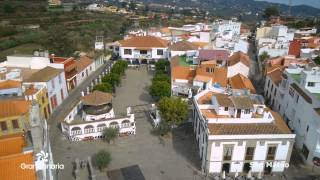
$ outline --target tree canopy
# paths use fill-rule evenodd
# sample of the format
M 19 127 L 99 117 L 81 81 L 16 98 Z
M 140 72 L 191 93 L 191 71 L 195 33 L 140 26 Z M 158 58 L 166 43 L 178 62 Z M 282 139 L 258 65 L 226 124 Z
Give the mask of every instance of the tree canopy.
M 320 56 L 317 56 L 314 60 L 314 62 L 318 65 L 320 65 Z
M 157 74 L 166 73 L 167 69 L 169 65 L 169 62 L 166 60 L 163 59 L 159 60 L 159 61 L 155 63 L 155 69 Z
M 117 138 L 119 133 L 119 129 L 117 128 L 113 128 L 109 127 L 111 128 L 105 128 L 103 131 L 103 135 L 105 140 L 109 143 L 112 141 L 113 141 Z
M 108 167 L 108 166 L 111 161 L 111 154 L 108 152 L 104 150 L 100 150 L 100 151 L 93 155 L 92 158 L 92 162 L 94 166 L 99 168 L 101 170 L 104 168 Z
M 261 61 L 262 62 L 271 57 L 270 56 L 267 52 L 264 51 L 259 57 L 259 58 Z
M 112 85 L 111 84 L 106 82 L 107 83 L 102 83 L 98 84 L 93 87 L 93 90 L 97 90 L 108 93 L 112 93 L 113 89 Z
M 269 18 L 272 16 L 278 16 L 280 15 L 280 11 L 279 11 L 278 7 L 274 6 L 270 6 L 266 8 L 264 12 L 264 15 L 263 16 L 268 19 Z
M 153 81 L 152 84 L 149 89 L 150 95 L 156 98 L 166 97 L 170 97 L 171 93 L 171 88 L 170 83 L 169 83 L 165 81 Z
M 163 121 L 164 119 L 168 124 L 173 125 L 178 125 L 185 121 L 187 119 L 188 115 L 188 104 L 185 102 L 180 98 L 172 98 L 165 97 L 161 98 L 158 104 L 158 107 L 160 111 L 160 115 Z
M 166 74 L 156 74 L 153 79 L 152 81 L 154 82 L 157 81 L 164 81 L 170 83 L 170 77 Z

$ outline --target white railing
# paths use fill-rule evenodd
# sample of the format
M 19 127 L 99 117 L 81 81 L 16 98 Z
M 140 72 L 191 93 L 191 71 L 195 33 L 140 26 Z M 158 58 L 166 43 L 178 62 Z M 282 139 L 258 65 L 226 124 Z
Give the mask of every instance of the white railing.
M 90 128 L 88 129 L 84 129 L 84 133 L 86 134 L 95 132 L 95 129 L 94 128 Z
M 151 54 L 134 54 L 134 58 L 144 59 L 151 58 L 152 58 Z
M 71 130 L 71 135 L 78 135 L 82 134 L 82 130 L 73 130 L 72 132 Z

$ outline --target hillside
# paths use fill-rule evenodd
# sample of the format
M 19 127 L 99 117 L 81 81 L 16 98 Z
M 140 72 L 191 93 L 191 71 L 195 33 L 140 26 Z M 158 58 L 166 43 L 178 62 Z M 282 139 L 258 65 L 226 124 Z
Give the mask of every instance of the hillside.
M 278 6 L 283 14 L 287 14 L 288 12 L 289 6 L 282 4 L 273 3 L 260 1 L 248 0 L 173 0 L 175 1 L 169 0 L 142 0 L 142 2 L 149 3 L 164 4 L 168 4 L 173 5 L 179 7 L 192 7 L 196 8 L 197 7 L 209 11 L 218 16 L 226 17 L 233 16 L 237 17 L 240 15 L 244 16 L 248 15 L 251 16 L 257 14 L 262 15 L 263 11 L 266 7 L 274 5 Z M 315 8 L 308 6 L 302 5 L 297 6 L 292 6 L 292 15 L 296 16 L 305 17 L 315 17 L 320 16 L 320 9 Z

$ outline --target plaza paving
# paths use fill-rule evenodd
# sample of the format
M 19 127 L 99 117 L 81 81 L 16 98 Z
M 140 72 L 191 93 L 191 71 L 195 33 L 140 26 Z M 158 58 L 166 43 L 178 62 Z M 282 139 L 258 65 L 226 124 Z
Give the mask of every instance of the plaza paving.
M 139 165 L 144 175 L 147 180 L 188 180 L 201 179 L 198 174 L 199 162 L 195 143 L 191 128 L 179 128 L 174 131 L 171 136 L 163 138 L 158 137 L 151 134 L 152 127 L 150 123 L 147 113 L 138 113 L 136 117 L 137 134 L 133 136 L 118 138 L 115 143 L 110 145 L 101 141 L 69 142 L 62 134 L 56 139 L 52 145 L 52 149 L 54 157 L 55 163 L 64 163 L 65 169 L 58 174 L 59 179 L 66 180 L 74 179 L 72 175 L 72 162 L 76 158 L 84 159 L 102 149 L 109 151 L 111 153 L 112 159 L 109 169 L 115 169 L 137 164 Z M 121 85 L 116 91 L 116 95 L 113 100 L 113 106 L 115 111 L 118 115 L 126 112 L 126 107 L 128 106 L 152 103 L 152 99 L 148 93 L 148 87 L 151 83 L 152 74 L 146 70 L 146 67 L 139 70 L 133 69 L 127 69 L 126 76 L 122 81 Z M 102 177 L 106 175 L 103 173 L 98 174 Z M 85 176 L 83 179 L 87 179 Z

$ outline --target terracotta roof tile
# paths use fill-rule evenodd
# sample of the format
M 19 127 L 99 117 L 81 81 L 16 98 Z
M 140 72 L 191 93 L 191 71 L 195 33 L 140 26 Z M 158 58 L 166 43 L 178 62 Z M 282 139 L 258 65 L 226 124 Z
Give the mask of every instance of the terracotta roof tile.
M 138 37 L 133 37 L 129 39 L 125 40 L 119 41 L 122 47 L 139 47 L 137 48 L 146 47 L 153 47 L 164 48 L 168 47 L 169 42 L 160 38 L 152 36 L 136 36 Z
M 199 50 L 199 57 L 198 57 L 200 61 L 207 60 L 223 60 L 223 61 L 227 60 L 229 56 L 229 52 L 226 50 L 218 50 L 206 49 L 203 49 Z
M 232 101 L 228 95 L 224 94 L 216 94 L 213 96 L 215 96 L 219 105 L 225 107 L 234 107 L 234 105 Z
M 190 42 L 186 41 L 180 41 L 178 42 L 177 42 L 173 44 L 169 47 L 171 49 L 169 50 L 176 51 L 185 51 L 194 50 L 198 50 L 198 46 L 197 46 L 194 44 Z
M 0 139 L 0 145 L 1 143 L 0 150 L 0 157 L 14 154 L 21 153 L 26 144 L 25 139 L 23 135 L 25 134 L 21 133 L 16 133 L 18 134 L 5 135 L 1 136 Z
M 15 88 L 19 88 L 21 87 L 21 83 L 20 81 L 10 80 L 5 80 L 7 81 L 0 82 L 0 89 L 8 89 Z
M 27 113 L 28 111 L 29 113 L 30 105 L 30 101 L 22 100 L 12 100 L 8 99 L 10 100 L 4 100 L 0 101 L 0 117 L 6 117 L 19 116 Z
M 62 69 L 58 69 L 51 67 L 48 66 L 32 74 L 29 78 L 24 81 L 27 82 L 47 82 L 49 81 L 60 74 L 63 70 Z
M 83 104 L 88 105 L 96 106 L 110 103 L 112 99 L 112 95 L 110 93 L 106 93 L 99 91 L 95 90 L 97 91 L 93 91 L 95 92 L 89 94 L 82 97 L 82 100 Z
M 226 87 L 227 83 L 227 68 L 222 67 L 220 68 L 215 68 L 213 82 L 212 80 L 213 85 L 215 83 L 219 83 L 222 87 Z
M 240 74 L 238 74 L 230 78 L 229 79 L 229 83 L 232 89 L 246 89 L 250 90 L 251 93 L 256 93 L 256 91 L 252 83 L 249 79 L 244 76 Z
M 274 84 L 279 85 L 282 79 L 282 73 L 283 73 L 281 69 L 277 68 L 273 70 L 268 72 L 267 74 L 268 78 L 269 76 L 270 78 Z
M 240 109 L 251 109 L 253 108 L 253 104 L 252 101 L 249 96 L 231 96 L 230 98 L 232 101 L 235 107 L 235 108 Z
M 4 180 L 35 180 L 37 179 L 36 175 L 36 171 L 33 169 L 22 169 L 21 166 L 22 163 L 29 164 L 33 164 L 34 166 L 33 157 L 33 153 L 18 153 L 20 154 L 16 154 L 8 156 L 0 157 L 0 178 Z
M 201 75 L 196 75 L 194 79 L 196 81 L 208 82 L 213 79 L 212 78 L 212 77 Z
M 238 62 L 242 62 L 244 64 L 248 67 L 250 66 L 250 61 L 251 61 L 248 55 L 240 51 L 239 52 L 235 52 L 232 56 L 229 57 L 228 62 L 228 66 L 232 66 L 238 63 Z
M 94 62 L 92 59 L 86 56 L 81 56 L 78 61 L 77 59 L 76 62 L 77 71 L 80 72 L 87 68 L 88 66 Z

